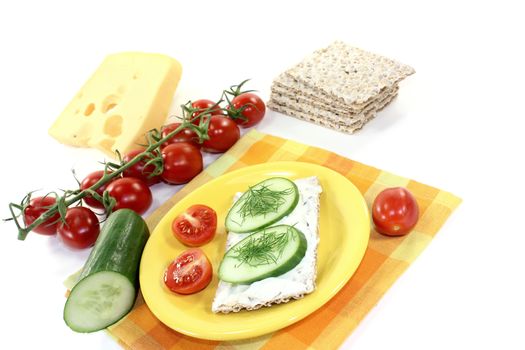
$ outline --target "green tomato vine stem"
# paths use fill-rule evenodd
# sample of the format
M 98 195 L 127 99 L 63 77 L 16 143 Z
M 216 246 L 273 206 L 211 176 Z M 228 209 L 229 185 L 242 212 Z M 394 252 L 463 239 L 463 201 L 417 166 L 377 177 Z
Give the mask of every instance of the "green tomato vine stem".
M 197 134 L 201 143 L 209 138 L 208 132 L 211 116 L 215 110 L 219 109 L 227 112 L 228 116 L 232 119 L 242 117 L 220 106 L 224 97 L 231 110 L 232 104 L 227 95 L 236 96 L 244 92 L 252 91 L 254 90 L 242 91 L 242 87 L 249 79 L 231 87 L 229 91 L 224 90 L 219 101 L 215 105 L 205 109 L 193 108 L 191 101 L 181 106 L 183 118 L 180 125 L 164 137 L 160 137 L 159 131 L 155 129 L 150 131 L 146 134 L 147 143 L 145 150 L 126 163 L 122 162 L 120 154 L 116 151 L 120 164 L 105 162 L 104 174 L 96 183 L 86 189 L 65 190 L 61 197 L 54 192 L 56 203 L 51 206 L 31 224 L 26 226 L 19 218 L 23 216 L 25 208 L 29 206 L 31 191 L 20 204 L 14 203 L 8 204 L 11 217 L 3 221 L 13 220 L 18 230 L 18 240 L 24 240 L 30 231 L 54 216 L 57 212 L 61 215 L 59 220 L 64 221 L 64 217 L 68 207 L 80 201 L 87 196 L 91 196 L 104 204 L 107 213 L 109 214 L 115 204 L 115 200 L 106 191 L 102 196 L 96 193 L 97 189 L 118 177 L 125 171 L 146 158 L 146 165 L 157 165 L 161 162 L 161 166 L 156 166 L 154 175 L 159 175 L 162 170 L 162 159 L 158 150 L 161 145 L 186 127 Z M 199 119 L 198 126 L 192 123 Z M 245 107 L 235 113 L 239 115 Z M 152 158 L 152 154 L 157 156 Z
M 94 193 L 97 189 L 118 177 L 125 171 L 139 162 L 153 151 L 157 149 L 165 142 L 186 127 L 192 124 L 186 121 L 183 121 L 180 126 L 159 140 L 151 144 L 141 153 L 128 162 L 117 168 L 115 168 L 110 172 L 105 171 L 103 176 L 97 182 L 87 189 L 83 190 L 66 191 L 64 195 L 66 197 L 63 204 L 66 208 L 82 199 L 91 193 Z M 30 225 L 23 227 L 18 221 L 18 215 L 14 214 L 14 209 L 22 210 L 21 206 L 15 203 L 10 203 L 9 208 L 18 230 L 18 240 L 24 240 L 30 231 L 50 218 L 59 211 L 60 200 L 58 198 L 54 205 L 53 205 Z M 206 113 L 201 114 L 206 116 Z

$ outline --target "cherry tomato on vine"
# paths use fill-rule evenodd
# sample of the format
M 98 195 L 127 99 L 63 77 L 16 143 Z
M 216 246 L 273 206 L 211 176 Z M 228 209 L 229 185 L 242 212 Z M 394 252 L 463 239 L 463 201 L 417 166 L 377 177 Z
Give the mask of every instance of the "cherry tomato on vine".
M 116 201 L 113 211 L 125 208 L 131 209 L 140 215 L 147 211 L 152 202 L 152 193 L 151 191 L 145 182 L 139 179 L 130 177 L 124 177 L 126 178 L 121 178 L 114 181 L 109 184 L 106 189 L 111 197 L 113 197 Z
M 203 251 L 197 248 L 193 248 L 185 251 L 174 260 L 166 269 L 164 276 L 165 285 L 173 292 L 181 294 L 192 294 L 201 291 L 211 282 L 212 276 L 212 267 L 209 260 Z
M 98 219 L 94 212 L 88 208 L 84 207 L 71 207 L 67 209 L 65 216 L 65 222 L 60 222 L 57 228 L 58 235 L 64 243 L 66 245 L 72 248 L 79 249 L 87 248 L 93 245 L 97 239 L 100 232 L 100 227 Z
M 31 199 L 28 206 L 25 208 L 23 213 L 26 226 L 30 225 L 36 220 L 44 213 L 48 210 L 48 208 L 56 203 L 56 198 L 49 196 L 43 197 L 36 197 Z M 34 228 L 32 231 L 40 234 L 47 235 L 52 235 L 56 233 L 58 224 L 60 217 L 58 212 L 53 215 L 53 216 Z
M 203 150 L 212 153 L 222 153 L 226 151 L 238 141 L 240 137 L 240 130 L 236 123 L 232 120 L 226 117 L 216 115 L 211 117 L 208 132 L 209 139 L 203 142 Z
M 104 170 L 98 170 L 100 171 L 95 171 L 87 175 L 82 181 L 80 186 L 81 190 L 86 190 L 100 180 L 104 174 Z M 86 204 L 94 208 L 100 209 L 104 208 L 103 204 L 94 198 L 88 195 L 83 199 Z M 110 183 L 106 183 L 94 191 L 101 196 L 106 189 L 109 184 Z
M 198 141 L 200 140 L 197 135 L 194 131 L 187 128 L 184 128 L 176 134 L 170 138 L 161 145 L 161 149 L 171 144 L 181 142 L 187 142 L 192 144 L 199 148 L 202 146 Z M 180 123 L 173 123 L 166 125 L 162 128 L 161 137 L 163 138 L 176 129 L 182 124 Z
M 372 211 L 373 220 L 377 231 L 382 234 L 392 236 L 401 236 L 410 232 L 417 223 L 419 215 L 419 208 L 416 200 L 413 196 L 407 189 L 400 187 L 386 189 L 379 193 L 373 202 Z
M 206 99 L 200 99 L 192 102 L 192 106 L 193 108 L 202 109 L 202 110 L 210 108 L 216 105 L 216 102 Z M 210 111 L 212 116 L 213 115 L 225 115 L 225 112 L 218 106 L 215 107 L 217 108 L 214 108 Z M 191 117 L 193 121 L 193 124 L 198 125 L 199 125 L 199 123 L 200 119 L 198 118 L 194 120 L 193 119 L 200 115 L 203 111 L 197 111 L 192 114 Z
M 146 163 L 152 158 L 145 157 L 140 161 L 124 171 L 123 173 L 123 177 L 130 177 L 137 178 L 145 182 L 149 186 L 153 185 L 161 181 L 160 175 L 150 177 L 150 174 L 154 173 L 155 167 L 152 163 L 146 166 Z M 123 161 L 127 163 L 133 159 L 138 155 L 143 152 L 143 150 L 137 149 L 129 152 L 123 157 Z
M 200 246 L 212 240 L 215 235 L 217 227 L 217 213 L 211 208 L 204 205 L 193 205 L 176 217 L 172 223 L 172 229 L 174 236 L 187 246 Z
M 199 149 L 193 145 L 189 143 L 180 142 L 169 145 L 163 149 L 161 152 L 164 163 L 164 169 L 161 175 L 163 180 L 171 184 L 181 184 L 186 183 L 192 179 L 203 170 L 203 159 Z
M 247 92 L 239 95 L 233 98 L 230 105 L 231 106 L 226 107 L 234 113 L 230 113 L 236 123 L 245 128 L 253 126 L 260 122 L 263 118 L 265 114 L 266 108 L 265 104 L 261 98 L 253 93 Z M 240 113 L 237 117 L 235 111 L 240 111 Z

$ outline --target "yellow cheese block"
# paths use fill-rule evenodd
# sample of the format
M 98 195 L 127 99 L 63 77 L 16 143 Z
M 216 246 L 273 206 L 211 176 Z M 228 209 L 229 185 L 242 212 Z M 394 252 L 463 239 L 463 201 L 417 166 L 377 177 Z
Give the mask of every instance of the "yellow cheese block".
M 49 130 L 49 134 L 62 143 L 74 146 L 98 148 L 113 158 L 116 150 L 123 154 L 146 143 L 145 133 L 154 128 L 158 128 L 165 122 L 174 93 L 181 76 L 182 68 L 179 62 L 172 58 L 164 55 L 135 52 L 119 53 L 108 56 L 68 105 Z

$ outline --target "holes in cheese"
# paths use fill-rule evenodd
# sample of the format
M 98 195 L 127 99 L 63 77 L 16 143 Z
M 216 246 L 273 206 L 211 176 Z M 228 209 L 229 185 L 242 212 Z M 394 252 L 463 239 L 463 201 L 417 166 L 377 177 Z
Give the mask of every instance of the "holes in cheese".
M 102 108 L 101 108 L 103 113 L 107 113 L 113 109 L 118 105 L 119 97 L 115 95 L 108 95 L 104 100 L 102 104 Z
M 91 116 L 92 114 L 95 109 L 95 105 L 93 103 L 89 103 L 91 104 L 88 104 L 86 108 L 85 107 L 84 115 L 87 116 Z
M 119 136 L 122 132 L 122 126 L 123 120 L 122 116 L 118 115 L 113 115 L 109 117 L 108 117 L 104 125 L 104 132 L 105 134 L 110 136 L 115 137 Z
M 65 144 L 82 147 L 95 147 L 107 153 L 111 158 L 116 158 L 115 150 L 123 154 L 137 147 L 137 144 L 147 144 L 145 134 L 151 129 L 160 127 L 166 120 L 176 87 L 180 79 L 182 68 L 179 62 L 165 55 L 132 52 L 109 55 L 102 63 L 93 75 L 77 93 L 49 130 L 50 135 Z

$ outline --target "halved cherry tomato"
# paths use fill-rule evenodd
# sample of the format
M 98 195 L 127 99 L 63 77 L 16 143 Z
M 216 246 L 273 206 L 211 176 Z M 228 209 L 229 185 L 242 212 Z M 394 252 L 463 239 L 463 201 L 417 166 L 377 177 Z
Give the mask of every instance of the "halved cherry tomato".
M 236 123 L 230 119 L 226 117 L 214 115 L 215 116 L 211 116 L 208 132 L 209 139 L 203 142 L 203 150 L 212 153 L 222 153 L 226 151 L 238 141 L 240 137 L 240 130 Z
M 72 248 L 81 249 L 87 248 L 93 245 L 99 236 L 100 230 L 99 222 L 97 217 L 93 212 L 93 211 L 85 207 L 71 207 L 67 209 L 65 216 L 65 222 L 60 222 L 57 229 L 58 235 L 65 244 L 66 245 Z
M 216 105 L 216 102 L 206 99 L 200 99 L 192 102 L 192 107 L 195 108 L 203 110 L 210 108 Z M 203 111 L 198 111 L 196 112 L 195 112 L 191 115 L 192 123 L 198 126 L 200 122 L 200 118 L 195 118 L 200 115 Z M 214 108 L 210 111 L 211 115 L 225 115 L 225 113 L 217 104 L 216 108 Z
M 171 144 L 181 142 L 187 142 L 192 144 L 199 148 L 201 147 L 198 136 L 194 131 L 187 128 L 184 128 L 176 134 L 170 138 L 161 145 L 161 149 Z M 176 129 L 182 124 L 180 123 L 172 123 L 162 127 L 161 137 L 163 138 Z
M 377 231 L 382 234 L 392 236 L 401 236 L 409 233 L 417 223 L 419 215 L 419 208 L 417 202 L 413 196 L 406 188 L 398 187 L 386 189 L 379 193 L 373 202 L 372 211 L 373 220 Z
M 210 207 L 203 205 L 193 205 L 174 219 L 172 223 L 172 229 L 174 236 L 180 240 L 184 244 L 188 246 L 200 246 L 212 240 L 215 235 L 217 227 L 217 216 L 215 211 Z
M 27 227 L 30 225 L 49 209 L 50 206 L 54 205 L 56 201 L 55 197 L 49 196 L 43 197 L 36 197 L 31 199 L 28 206 L 24 210 L 24 221 Z M 47 235 L 52 235 L 56 233 L 58 224 L 60 217 L 58 212 L 53 216 L 34 228 L 32 231 L 40 234 Z
M 161 152 L 164 163 L 164 169 L 161 175 L 163 180 L 171 184 L 182 184 L 189 181 L 202 171 L 203 167 L 203 159 L 199 149 L 189 143 L 180 142 L 169 145 L 163 149 Z
M 116 202 L 113 211 L 125 208 L 131 209 L 140 215 L 147 211 L 152 202 L 152 193 L 151 191 L 145 182 L 139 179 L 130 177 L 126 177 L 115 180 L 108 185 L 107 190 L 111 197 L 115 198 Z
M 253 126 L 260 122 L 263 118 L 265 114 L 266 108 L 265 104 L 261 98 L 255 94 L 248 92 L 240 94 L 232 99 L 231 104 L 228 108 L 233 112 L 231 115 L 236 123 L 245 128 Z M 236 115 L 235 111 L 241 111 L 239 115 Z
M 100 171 L 95 171 L 89 174 L 85 177 L 81 183 L 80 188 L 84 190 L 90 187 L 100 180 L 104 174 L 104 170 L 98 170 Z M 83 199 L 86 204 L 94 208 L 103 209 L 104 207 L 102 203 L 92 197 L 88 195 Z M 101 196 L 109 184 L 107 183 L 98 188 L 95 192 Z
M 131 177 L 140 179 L 146 183 L 149 186 L 153 185 L 161 181 L 160 175 L 150 177 L 156 167 L 152 164 L 146 165 L 146 163 L 152 158 L 145 157 L 137 163 L 127 169 L 123 173 L 123 177 Z M 127 163 L 133 159 L 138 155 L 144 151 L 140 149 L 129 151 L 123 158 L 123 161 Z
M 212 267 L 209 260 L 202 250 L 194 248 L 185 251 L 174 260 L 167 268 L 164 275 L 164 281 L 167 287 L 173 292 L 181 294 L 192 294 L 202 290 L 211 282 L 212 276 Z

